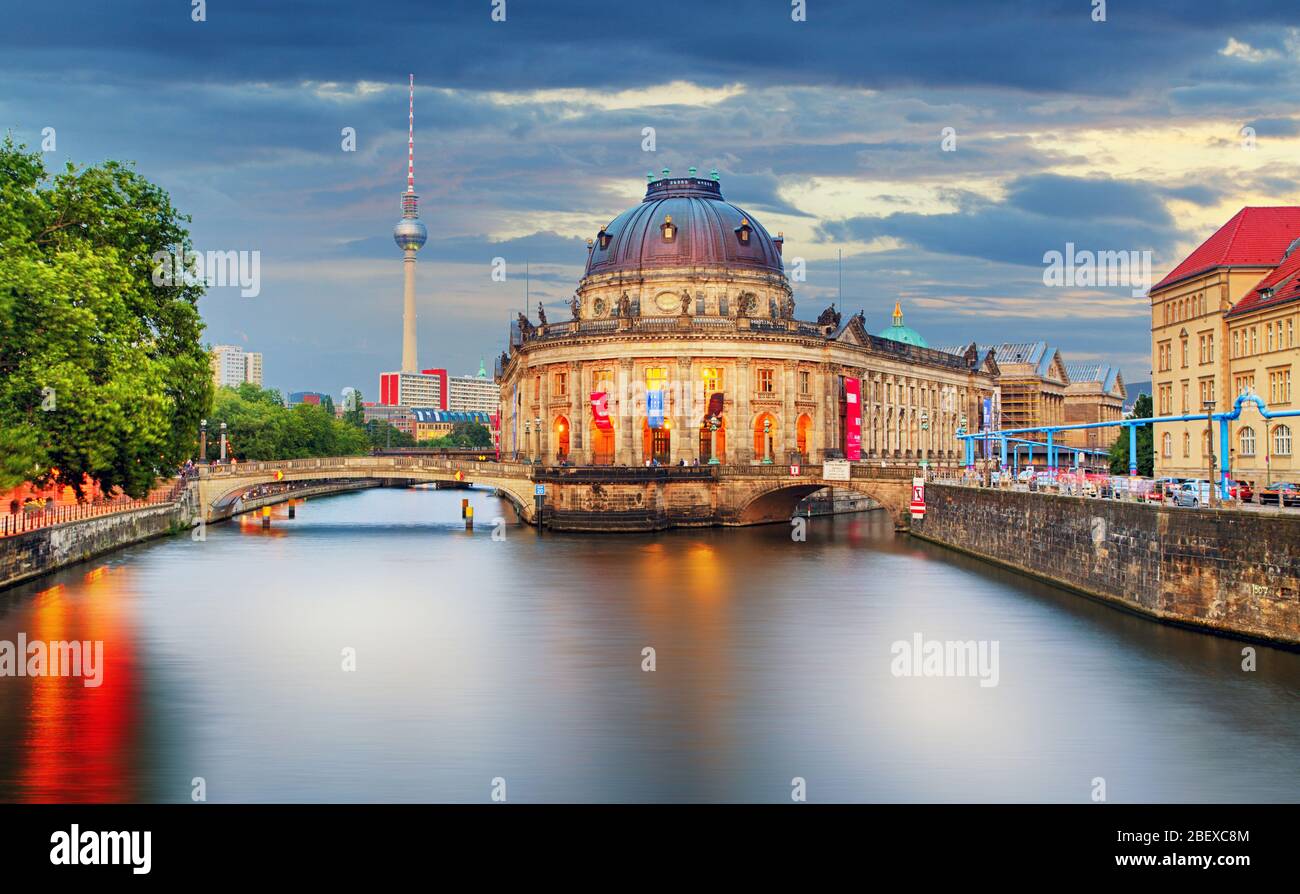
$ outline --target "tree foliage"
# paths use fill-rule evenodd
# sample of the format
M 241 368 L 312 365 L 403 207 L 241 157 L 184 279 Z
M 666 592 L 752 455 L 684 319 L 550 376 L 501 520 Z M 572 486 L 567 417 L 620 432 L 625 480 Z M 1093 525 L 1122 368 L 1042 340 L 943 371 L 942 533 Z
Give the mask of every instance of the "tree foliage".
M 1153 429 L 1151 424 L 1136 426 L 1137 466 L 1139 475 L 1150 477 L 1154 474 Z M 1109 450 L 1110 466 L 1111 473 L 1117 475 L 1127 475 L 1129 471 L 1129 434 L 1127 428 L 1122 428 Z M 1135 402 L 1134 411 L 1134 418 L 1152 418 L 1153 403 L 1150 395 L 1141 394 Z
M 57 469 L 61 480 L 79 490 L 86 475 L 106 491 L 116 486 L 137 497 L 147 491 L 160 473 L 168 473 L 192 454 L 200 419 L 212 396 L 207 354 L 200 341 L 203 326 L 197 308 L 201 285 L 154 285 L 152 278 L 154 252 L 175 250 L 188 244 L 187 218 L 177 213 L 165 191 L 115 161 L 77 170 L 72 164 L 51 179 L 40 157 L 7 137 L 0 145 L 0 489 L 30 480 L 44 486 Z
M 245 383 L 236 388 L 225 387 L 218 389 L 213 410 L 209 417 L 209 460 L 219 455 L 220 423 L 227 424 L 228 454 L 241 461 L 285 459 L 325 456 L 355 455 L 368 452 L 370 443 L 364 430 L 334 417 L 321 406 L 306 403 L 286 407 L 279 391 L 263 389 L 252 383 Z

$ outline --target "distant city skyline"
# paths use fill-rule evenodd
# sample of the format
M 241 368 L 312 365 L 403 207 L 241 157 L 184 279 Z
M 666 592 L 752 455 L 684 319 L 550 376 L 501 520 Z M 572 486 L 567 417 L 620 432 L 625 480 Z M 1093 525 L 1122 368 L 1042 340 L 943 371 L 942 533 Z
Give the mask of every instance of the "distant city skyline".
M 929 343 L 1046 339 L 1078 361 L 1117 362 L 1130 382 L 1150 379 L 1150 306 L 1125 288 L 1043 285 L 1043 254 L 1066 250 L 1150 252 L 1157 279 L 1242 206 L 1300 204 L 1300 120 L 1287 113 L 1300 93 L 1293 6 L 1260 1 L 1203 11 L 1155 1 L 1139 11 L 1111 4 L 1108 22 L 1092 22 L 1089 5 L 1063 0 L 996 15 L 966 3 L 918 2 L 888 13 L 834 0 L 809 5 L 807 22 L 792 22 L 786 5 L 752 2 L 715 16 L 692 4 L 663 3 L 648 18 L 640 8 L 511 5 L 507 22 L 492 23 L 489 8 L 421 9 L 404 4 L 320 2 L 308 23 L 257 8 L 211 8 L 205 22 L 135 0 L 106 10 L 52 3 L 23 11 L 0 38 L 0 123 L 34 149 L 55 129 L 47 167 L 130 159 L 190 216 L 197 249 L 261 251 L 262 289 L 255 299 L 221 287 L 201 300 L 206 343 L 256 346 L 266 357 L 265 380 L 282 391 L 359 389 L 370 400 L 378 372 L 400 368 L 402 278 L 391 235 L 404 182 L 408 72 L 415 75 L 422 220 L 430 231 L 416 274 L 421 365 L 468 371 L 503 349 L 509 318 L 541 302 L 559 317 L 581 274 L 587 237 L 642 196 L 646 171 L 718 168 L 726 195 L 786 235 L 785 260 L 805 259 L 807 280 L 794 283 L 799 317 L 811 317 L 836 298 L 843 251 L 843 311 L 865 310 L 872 331 L 886 327 L 896 299 Z M 347 47 L 327 53 L 302 34 L 318 26 L 349 35 Z M 504 259 L 505 281 L 492 279 L 494 257 Z M 52 56 L 61 58 L 59 78 L 48 76 Z

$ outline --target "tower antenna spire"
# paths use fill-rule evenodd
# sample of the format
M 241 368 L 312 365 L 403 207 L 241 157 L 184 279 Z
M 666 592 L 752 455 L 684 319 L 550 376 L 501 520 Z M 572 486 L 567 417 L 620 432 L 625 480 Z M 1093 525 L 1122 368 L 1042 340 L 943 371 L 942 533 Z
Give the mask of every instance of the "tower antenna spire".
M 408 129 L 408 164 L 407 193 L 414 193 L 414 140 L 413 136 L 414 114 L 414 89 L 412 72 L 409 76 L 409 106 Z

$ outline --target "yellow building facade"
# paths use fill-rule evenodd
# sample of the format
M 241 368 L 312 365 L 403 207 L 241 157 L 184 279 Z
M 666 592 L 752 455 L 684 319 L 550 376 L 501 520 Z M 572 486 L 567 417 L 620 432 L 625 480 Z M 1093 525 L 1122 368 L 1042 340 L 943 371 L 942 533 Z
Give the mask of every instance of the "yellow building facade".
M 1296 330 L 1300 325 L 1300 295 L 1293 280 L 1300 257 L 1292 251 L 1300 235 L 1300 208 L 1244 208 L 1150 291 L 1152 318 L 1152 400 L 1156 417 L 1228 411 L 1242 392 L 1258 394 L 1272 409 L 1293 409 L 1291 381 L 1300 359 Z M 1230 477 L 1261 485 L 1271 480 L 1294 480 L 1299 469 L 1292 444 L 1295 425 L 1285 419 L 1267 423 L 1250 407 L 1229 426 Z M 1223 462 L 1218 423 L 1212 431 L 1204 419 L 1154 425 L 1155 475 L 1205 478 Z

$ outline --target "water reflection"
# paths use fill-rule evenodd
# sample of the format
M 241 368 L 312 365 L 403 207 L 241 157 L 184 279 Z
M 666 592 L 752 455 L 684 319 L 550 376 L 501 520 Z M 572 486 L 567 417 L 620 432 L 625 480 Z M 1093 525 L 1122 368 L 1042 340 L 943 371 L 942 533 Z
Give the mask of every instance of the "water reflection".
M 816 801 L 1085 801 L 1095 776 L 1104 776 L 1111 801 L 1300 800 L 1300 655 L 1259 647 L 1258 672 L 1241 672 L 1241 643 L 1160 626 L 917 541 L 896 537 L 883 513 L 812 522 L 802 544 L 784 527 L 684 530 L 646 537 L 545 535 L 510 525 L 504 543 L 492 540 L 493 518 L 512 514 L 487 492 L 471 492 L 478 528 L 464 532 L 457 491 L 383 490 L 310 501 L 290 521 L 280 507 L 267 531 L 259 518 L 210 527 L 203 543 L 183 537 L 147 544 L 0 596 L 0 639 L 103 639 L 107 667 L 97 690 L 74 679 L 0 678 L 0 799 L 34 801 L 189 800 L 191 778 L 202 775 L 212 801 L 485 801 L 492 777 L 506 777 L 511 801 L 784 801 L 798 775 Z M 998 640 L 1001 684 L 985 690 L 972 678 L 894 678 L 890 644 L 919 632 L 932 639 Z M 356 650 L 356 672 L 342 670 L 344 649 Z M 646 648 L 654 649 L 655 672 L 642 671 Z

